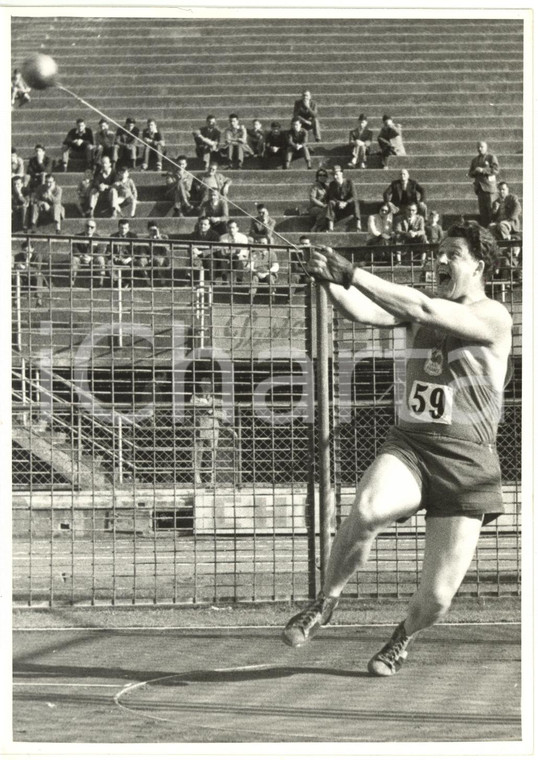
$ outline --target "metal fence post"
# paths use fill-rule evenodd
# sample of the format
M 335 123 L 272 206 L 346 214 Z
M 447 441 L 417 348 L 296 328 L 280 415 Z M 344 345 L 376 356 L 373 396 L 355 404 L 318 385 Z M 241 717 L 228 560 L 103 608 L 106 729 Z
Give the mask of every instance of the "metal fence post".
M 329 378 L 329 341 L 328 300 L 327 291 L 319 284 L 316 289 L 317 360 L 318 432 L 319 460 L 319 508 L 320 550 L 320 565 L 321 585 L 323 585 L 328 561 L 331 539 L 330 521 L 331 511 L 331 481 L 330 477 L 331 463 L 330 451 Z

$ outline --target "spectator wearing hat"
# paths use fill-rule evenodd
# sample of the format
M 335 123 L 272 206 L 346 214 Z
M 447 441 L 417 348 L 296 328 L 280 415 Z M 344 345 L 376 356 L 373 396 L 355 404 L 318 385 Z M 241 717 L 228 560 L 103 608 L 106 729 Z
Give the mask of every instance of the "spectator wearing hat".
M 352 158 L 347 166 L 354 167 L 358 166 L 361 168 L 366 168 L 367 155 L 369 154 L 373 138 L 373 132 L 368 127 L 368 121 L 365 114 L 360 114 L 358 118 L 358 126 L 350 131 L 349 138 L 349 142 L 352 146 Z
M 313 135 L 316 142 L 321 142 L 321 137 L 320 126 L 318 116 L 318 108 L 316 102 L 312 100 L 310 91 L 305 89 L 302 94 L 301 98 L 295 101 L 292 118 L 292 122 L 298 119 L 302 127 L 308 131 L 312 130 Z
M 196 156 L 203 161 L 206 170 L 208 169 L 211 161 L 218 161 L 221 136 L 221 132 L 218 128 L 215 116 L 211 114 L 206 117 L 206 124 L 192 132 L 194 139 Z
M 381 161 L 384 169 L 387 170 L 388 166 L 389 157 L 393 155 L 407 155 L 403 144 L 401 124 L 395 124 L 391 116 L 386 114 L 382 118 L 382 126 L 377 138 L 380 149 L 381 157 Z
M 94 148 L 94 141 L 92 129 L 87 127 L 83 118 L 76 119 L 76 126 L 67 133 L 62 145 L 62 161 L 61 168 L 63 172 L 67 171 L 69 157 L 74 156 L 78 159 L 84 161 L 86 167 L 91 167 Z
M 307 169 L 311 169 L 311 158 L 308 146 L 308 133 L 302 126 L 300 120 L 297 118 L 292 121 L 291 128 L 288 134 L 284 168 L 289 169 L 292 160 L 302 154 L 307 165 Z
M 26 187 L 25 189 L 23 177 L 16 174 L 12 179 L 11 207 L 12 225 L 13 232 L 20 231 L 25 231 L 27 224 L 27 216 L 29 205 L 29 195 Z
M 120 162 L 130 168 L 135 168 L 138 152 L 138 144 L 139 130 L 133 117 L 127 117 L 124 127 L 119 127 L 116 131 L 113 158 L 113 162 L 116 166 Z
M 400 172 L 400 177 L 392 181 L 383 194 L 383 199 L 385 203 L 389 203 L 394 214 L 398 214 L 402 213 L 403 209 L 412 203 L 416 204 L 419 212 L 425 219 L 427 215 L 426 196 L 425 188 L 415 180 L 410 178 L 408 169 L 403 168 Z
M 80 241 L 72 240 L 71 271 L 71 284 L 74 288 L 81 267 L 88 267 L 90 271 L 90 276 L 94 279 L 96 269 L 98 277 L 96 285 L 103 288 L 106 275 L 106 265 L 105 246 L 96 230 L 97 225 L 94 219 L 87 219 L 84 229 L 75 236 L 82 239 Z
M 238 115 L 234 113 L 229 115 L 229 124 L 224 133 L 224 137 L 225 147 L 229 164 L 229 168 L 234 168 L 241 169 L 244 161 L 245 155 L 249 156 L 254 154 L 248 143 L 248 137 L 246 127 L 240 123 Z
M 27 180 L 26 184 L 31 192 L 44 183 L 45 176 L 51 172 L 52 164 L 50 157 L 46 155 L 45 147 L 41 144 L 36 144 L 34 155 L 29 160 L 27 170 Z
M 16 148 L 11 148 L 11 178 L 18 176 L 24 179 L 25 173 L 24 166 L 24 162 L 23 158 L 18 155 Z
M 368 217 L 368 235 L 366 243 L 369 246 L 390 245 L 395 242 L 396 237 L 396 233 L 394 229 L 394 218 L 393 213 L 388 203 L 383 203 L 378 212 Z
M 153 155 L 156 159 L 156 171 L 162 171 L 162 162 L 165 149 L 165 142 L 163 134 L 158 128 L 156 121 L 152 118 L 147 118 L 147 124 L 142 133 L 142 139 L 145 144 L 143 151 L 142 164 L 141 169 L 145 171 L 149 168 L 150 160 Z
M 260 242 L 261 237 L 265 239 L 271 246 L 274 242 L 274 231 L 276 224 L 275 218 L 270 217 L 269 212 L 265 204 L 259 202 L 256 206 L 258 212 L 256 217 L 251 220 L 249 235 L 253 240 L 255 242 Z
M 45 218 L 45 221 L 54 221 L 56 234 L 61 233 L 61 224 L 65 215 L 65 211 L 62 202 L 62 188 L 57 185 L 53 174 L 47 174 L 44 183 L 38 187 L 32 197 L 30 204 L 31 231 L 35 233 L 37 223 Z
M 216 188 L 209 191 L 209 197 L 201 205 L 199 213 L 199 217 L 209 217 L 211 228 L 219 235 L 225 234 L 229 215 L 228 203 L 226 197 L 222 196 Z
M 352 181 L 344 177 L 342 167 L 336 164 L 333 168 L 334 178 L 329 184 L 327 192 L 327 210 L 326 214 L 327 224 L 327 228 L 329 232 L 333 232 L 335 222 L 351 214 L 354 216 L 356 223 L 356 230 L 361 231 L 360 210 L 360 206 L 354 185 Z
M 285 157 L 287 145 L 287 140 L 285 132 L 283 132 L 279 121 L 272 121 L 270 131 L 265 135 L 263 155 L 263 169 L 269 169 L 274 168 L 278 165 L 284 166 L 285 162 Z
M 493 203 L 497 196 L 497 185 L 496 178 L 499 173 L 499 163 L 497 157 L 488 150 L 488 144 L 484 141 L 478 141 L 477 146 L 478 154 L 472 160 L 468 175 L 474 179 L 473 187 L 477 196 L 479 211 L 479 219 L 481 226 L 488 227 L 492 220 L 493 208 Z
M 312 222 L 311 232 L 322 231 L 326 230 L 327 201 L 327 194 L 329 182 L 328 171 L 324 168 L 319 168 L 316 173 L 316 178 L 309 192 L 309 205 L 308 212 Z
M 93 163 L 96 168 L 101 166 L 103 157 L 107 156 L 113 163 L 114 159 L 115 133 L 110 129 L 109 122 L 103 117 L 99 122 L 97 130 L 95 134 L 95 143 L 93 157 Z

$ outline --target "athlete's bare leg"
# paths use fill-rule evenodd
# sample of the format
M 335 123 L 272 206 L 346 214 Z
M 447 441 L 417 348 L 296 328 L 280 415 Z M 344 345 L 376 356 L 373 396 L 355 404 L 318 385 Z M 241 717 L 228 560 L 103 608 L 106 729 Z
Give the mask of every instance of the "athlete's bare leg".
M 331 549 L 323 590 L 325 596 L 338 597 L 349 579 L 357 569 L 366 563 L 373 543 L 378 533 L 397 519 L 410 516 L 417 511 L 421 500 L 421 492 L 418 482 L 409 468 L 397 457 L 391 454 L 385 453 L 380 455 L 368 469 L 361 480 L 351 513 L 343 522 L 338 531 Z

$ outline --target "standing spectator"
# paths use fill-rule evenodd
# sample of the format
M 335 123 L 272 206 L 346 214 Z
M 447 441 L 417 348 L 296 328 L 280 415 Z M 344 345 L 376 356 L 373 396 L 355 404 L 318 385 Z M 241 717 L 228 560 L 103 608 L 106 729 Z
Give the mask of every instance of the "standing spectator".
M 234 168 L 234 165 L 238 169 L 242 168 L 245 155 L 252 155 L 252 151 L 248 143 L 247 131 L 244 125 L 240 123 L 237 114 L 233 113 L 229 115 L 229 126 L 225 129 L 224 137 L 229 164 L 229 168 Z
M 79 160 L 83 160 L 86 168 L 92 167 L 92 160 L 94 149 L 94 142 L 93 133 L 90 127 L 87 127 L 83 118 L 77 118 L 75 127 L 69 130 L 62 144 L 62 159 L 61 170 L 66 173 L 68 166 L 69 158 L 74 156 Z
M 178 217 L 186 216 L 194 210 L 194 206 L 192 202 L 193 180 L 193 176 L 187 169 L 188 161 L 186 155 L 179 155 L 176 160 L 177 167 L 176 171 L 168 173 L 166 177 L 167 191 L 167 195 L 173 197 L 173 216 Z
M 119 127 L 116 131 L 113 155 L 113 162 L 116 166 L 121 163 L 131 168 L 135 168 L 137 159 L 139 130 L 133 117 L 127 117 L 124 127 Z
M 91 169 L 86 169 L 82 178 L 77 187 L 77 199 L 76 203 L 78 211 L 83 218 L 91 215 L 91 196 L 93 188 L 93 173 Z
M 327 192 L 327 210 L 326 215 L 328 232 L 333 232 L 335 222 L 351 214 L 354 216 L 356 223 L 356 230 L 361 231 L 360 206 L 353 181 L 345 179 L 340 165 L 333 166 L 334 180 L 329 184 Z
M 18 104 L 20 108 L 31 100 L 30 95 L 31 89 L 25 82 L 19 69 L 14 69 L 11 81 L 11 103 L 12 107 Z
M 381 161 L 384 169 L 388 170 L 389 156 L 394 155 L 405 156 L 406 152 L 403 144 L 401 124 L 395 124 L 391 116 L 386 114 L 382 118 L 382 127 L 378 135 L 377 140 L 380 147 Z
M 106 156 L 113 162 L 115 153 L 115 133 L 110 128 L 108 121 L 104 118 L 99 120 L 98 129 L 95 134 L 95 142 L 93 158 L 94 167 L 101 167 L 103 157 Z
M 196 192 L 201 202 L 207 200 L 211 190 L 216 189 L 222 196 L 227 197 L 232 181 L 223 174 L 218 171 L 219 166 L 217 161 L 212 160 L 209 165 L 208 169 L 196 180 Z
M 398 242 L 406 244 L 419 244 L 424 245 L 428 243 L 425 231 L 425 219 L 417 213 L 418 209 L 416 203 L 412 203 L 404 209 L 404 216 L 399 219 L 396 228 Z M 397 263 L 401 263 L 401 255 L 398 251 L 397 258 Z M 412 261 L 412 251 L 410 258 Z
M 425 219 L 427 215 L 426 196 L 424 188 L 415 180 L 410 178 L 408 169 L 403 168 L 400 172 L 400 178 L 392 181 L 383 194 L 384 203 L 389 203 L 394 214 L 398 214 L 402 213 L 403 209 L 413 203 L 417 206 L 419 212 Z
M 520 218 L 522 211 L 518 197 L 514 194 L 510 194 L 509 186 L 504 181 L 498 184 L 499 198 L 492 204 L 492 221 L 489 226 L 491 231 L 497 239 L 501 239 L 508 240 L 521 232 L 521 227 Z
M 162 161 L 165 150 L 165 141 L 161 132 L 158 128 L 155 119 L 149 117 L 147 124 L 142 133 L 142 139 L 145 144 L 143 151 L 143 156 L 141 169 L 145 171 L 149 168 L 151 156 L 156 156 L 156 171 L 162 171 Z
M 147 286 L 151 286 L 153 280 L 154 285 L 163 287 L 167 285 L 167 276 L 170 271 L 170 243 L 158 241 L 169 241 L 169 236 L 161 232 L 156 221 L 150 220 L 147 224 L 148 236 L 151 242 L 143 251 L 137 259 L 137 265 L 144 282 Z M 152 277 L 149 274 L 151 269 Z
M 25 188 L 22 176 L 15 175 L 12 179 L 11 208 L 12 224 L 13 232 L 22 231 L 26 231 L 27 223 L 27 216 L 29 205 L 28 190 Z
M 110 256 L 111 270 L 111 278 L 113 284 L 118 283 L 121 278 L 122 287 L 130 287 L 133 283 L 133 278 L 136 266 L 135 253 L 134 246 L 132 241 L 137 239 L 137 234 L 129 230 L 129 221 L 126 219 L 120 219 L 118 223 L 118 231 L 111 236 L 114 240 L 109 244 L 108 251 Z
M 96 230 L 96 222 L 92 219 L 88 219 L 85 224 L 85 229 L 77 234 L 81 241 L 72 240 L 71 271 L 71 287 L 75 286 L 77 277 L 81 267 L 88 267 L 90 270 L 90 275 L 93 281 L 96 268 L 98 276 L 97 287 L 103 287 L 106 275 L 106 267 L 105 246 Z
M 365 114 L 360 114 L 358 118 L 358 126 L 350 131 L 349 138 L 349 142 L 352 146 L 352 159 L 347 166 L 354 167 L 358 166 L 361 168 L 366 168 L 366 163 L 373 139 L 373 132 L 368 127 L 368 121 Z
M 378 214 L 373 214 L 368 217 L 368 235 L 366 244 L 369 246 L 390 245 L 395 242 L 396 234 L 394 227 L 394 219 L 392 211 L 388 203 L 384 203 L 380 208 Z
M 44 184 L 38 187 L 33 195 L 30 206 L 31 226 L 31 232 L 35 232 L 37 223 L 45 217 L 45 221 L 54 221 L 56 234 L 61 233 L 61 224 L 65 214 L 64 208 L 62 204 L 62 188 L 57 185 L 53 174 L 47 174 L 45 178 Z
M 36 188 L 44 183 L 45 176 L 50 173 L 52 166 L 51 159 L 46 155 L 46 151 L 44 146 L 38 143 L 35 147 L 35 153 L 29 160 L 27 170 L 28 176 L 27 185 L 31 191 L 35 190 Z
M 228 203 L 226 198 L 220 195 L 218 190 L 214 189 L 209 191 L 209 199 L 204 202 L 201 207 L 199 216 L 209 218 L 211 227 L 218 235 L 225 234 L 229 215 Z
M 101 161 L 101 167 L 94 176 L 92 187 L 90 194 L 90 218 L 94 215 L 98 202 L 106 201 L 107 205 L 110 206 L 110 191 L 116 179 L 116 174 L 112 167 L 110 158 L 105 154 Z
M 14 254 L 13 259 L 13 269 L 20 273 L 20 277 L 23 293 L 27 293 L 29 297 L 34 293 L 36 294 L 36 303 L 37 307 L 43 306 L 42 295 L 44 290 L 45 280 L 42 273 L 43 263 L 43 255 L 40 251 L 36 251 L 28 239 L 22 245 L 21 250 Z
M 136 186 L 129 174 L 129 169 L 124 165 L 117 173 L 117 177 L 110 189 L 110 201 L 112 208 L 112 218 L 116 218 L 122 214 L 122 207 L 126 202 L 130 207 L 130 217 L 135 217 L 138 199 L 138 195 Z
M 243 278 L 243 274 L 248 265 L 249 255 L 249 249 L 241 246 L 248 246 L 249 242 L 248 236 L 240 232 L 237 222 L 233 219 L 228 221 L 227 226 L 227 232 L 219 237 L 219 242 L 228 244 L 230 245 L 221 251 L 222 264 L 222 276 L 225 281 L 241 282 Z
M 16 149 L 12 147 L 11 152 L 11 178 L 18 176 L 24 179 L 25 174 L 24 167 L 24 162 L 23 158 L 19 156 Z
M 223 410 L 218 408 L 211 379 L 206 378 L 200 380 L 198 386 L 190 400 L 193 411 L 193 430 L 194 434 L 193 449 L 193 468 L 195 484 L 200 485 L 205 482 L 213 486 L 216 478 L 215 462 L 219 438 L 220 422 L 226 421 L 226 416 Z
M 257 217 L 252 219 L 249 232 L 249 236 L 256 242 L 261 242 L 260 238 L 266 238 L 268 243 L 272 245 L 274 242 L 274 231 L 276 224 L 275 219 L 271 218 L 268 210 L 265 204 L 259 203 L 256 207 L 258 212 Z
M 248 277 L 250 284 L 250 293 L 251 299 L 255 295 L 260 284 L 267 287 L 271 302 L 274 296 L 276 282 L 278 277 L 279 263 L 276 254 L 272 249 L 266 247 L 264 248 L 252 248 L 248 270 Z M 266 237 L 261 236 L 257 241 L 261 245 L 268 246 L 272 242 Z
M 311 159 L 308 147 L 308 132 L 302 127 L 299 119 L 295 119 L 292 123 L 287 139 L 287 145 L 284 168 L 288 169 L 292 160 L 297 157 L 302 153 L 308 169 L 311 169 Z
M 329 182 L 327 170 L 321 167 L 316 173 L 316 180 L 310 189 L 309 196 L 310 203 L 308 211 L 310 217 L 313 224 L 311 228 L 311 232 L 322 231 L 326 230 L 327 200 L 327 194 Z
M 196 156 L 203 161 L 204 166 L 207 170 L 211 161 L 218 161 L 221 133 L 217 126 L 216 117 L 211 114 L 206 117 L 206 124 L 199 129 L 193 132 Z
M 265 137 L 263 156 L 263 167 L 266 169 L 275 168 L 276 164 L 285 166 L 285 157 L 287 145 L 287 139 L 286 135 L 281 128 L 281 123 L 277 121 L 272 121 L 270 130 Z
M 292 121 L 298 120 L 303 128 L 308 131 L 312 130 L 314 136 L 315 142 L 321 142 L 321 136 L 317 104 L 313 101 L 309 90 L 304 90 L 301 98 L 295 101 L 293 110 Z
M 251 128 L 247 129 L 248 144 L 254 156 L 261 158 L 264 150 L 265 136 L 261 121 L 257 119 L 254 119 Z
M 439 224 L 440 216 L 438 212 L 434 210 L 432 210 L 429 215 L 428 220 L 425 226 L 425 232 L 428 242 L 433 245 L 439 244 L 443 238 L 444 234 L 441 225 Z
M 199 269 L 203 267 L 204 272 L 208 275 L 210 282 L 214 282 L 221 273 L 221 258 L 218 254 L 217 250 L 211 244 L 219 241 L 220 235 L 212 229 L 209 217 L 201 216 L 198 221 L 193 232 L 193 239 L 197 244 L 192 248 L 193 260 L 193 268 Z
M 497 186 L 496 177 L 499 172 L 499 164 L 496 156 L 492 153 L 488 152 L 488 144 L 484 141 L 479 141 L 477 144 L 478 155 L 472 160 L 468 175 L 474 179 L 474 189 L 478 199 L 479 215 L 479 220 L 482 227 L 488 227 L 492 220 L 493 202 L 497 195 Z

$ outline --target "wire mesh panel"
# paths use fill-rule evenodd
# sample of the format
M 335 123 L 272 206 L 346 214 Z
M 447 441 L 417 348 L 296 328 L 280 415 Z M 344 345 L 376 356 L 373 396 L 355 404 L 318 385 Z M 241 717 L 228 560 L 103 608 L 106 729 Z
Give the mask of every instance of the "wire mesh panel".
M 190 244 L 166 238 L 13 237 L 13 418 L 14 594 L 17 604 L 116 604 L 275 599 L 308 596 L 308 515 L 313 494 L 309 481 L 313 455 L 313 392 L 308 290 L 286 248 Z
M 396 409 L 396 388 L 399 378 L 398 363 L 405 359 L 404 328 L 384 329 L 360 326 L 334 313 L 334 402 L 336 422 L 334 429 L 335 487 L 335 509 L 336 525 L 350 511 L 358 482 L 375 457 L 395 419 Z M 508 595 L 520 593 L 521 421 L 521 338 L 522 317 L 520 269 L 510 263 L 510 245 L 507 243 L 487 288 L 489 296 L 504 303 L 513 317 L 513 344 L 510 375 L 505 388 L 504 407 L 498 434 L 498 445 L 503 481 L 502 487 L 506 514 L 483 528 L 473 563 L 460 589 L 460 594 L 481 595 Z M 404 597 L 413 593 L 417 585 L 424 547 L 425 513 L 420 513 L 403 524 L 396 524 L 378 535 L 369 562 L 346 587 L 346 593 L 359 597 Z M 383 278 L 434 293 L 433 251 L 418 247 L 406 250 L 398 246 L 399 260 L 389 246 L 383 252 L 359 252 L 361 263 Z

